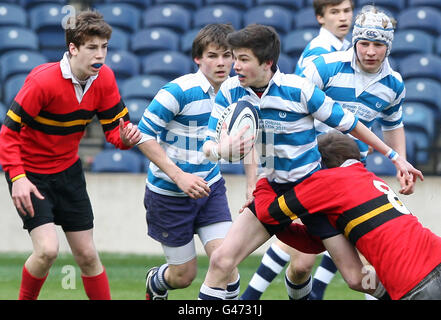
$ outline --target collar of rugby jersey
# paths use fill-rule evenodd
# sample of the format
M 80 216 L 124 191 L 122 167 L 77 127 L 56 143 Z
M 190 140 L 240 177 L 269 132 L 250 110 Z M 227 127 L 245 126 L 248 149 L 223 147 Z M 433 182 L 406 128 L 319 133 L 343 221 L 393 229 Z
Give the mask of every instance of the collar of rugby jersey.
M 356 61 L 357 58 L 355 53 L 354 46 L 347 51 L 352 57 L 351 60 L 351 66 L 354 70 L 354 81 L 356 97 L 357 97 L 371 85 L 379 81 L 383 78 L 391 74 L 392 70 L 389 63 L 387 56 L 381 65 L 380 71 L 376 73 L 368 73 L 362 70 L 358 65 Z
M 332 47 L 333 47 L 338 51 L 342 51 L 348 49 L 351 43 L 346 39 L 342 41 L 338 38 L 331 32 L 327 29 L 323 27 L 321 27 L 319 33 L 320 37 L 325 39 L 327 43 L 330 43 Z
M 214 88 L 208 80 L 202 71 L 199 69 L 196 73 L 196 77 L 198 78 L 198 82 L 204 93 L 208 93 L 210 96 L 210 98 L 214 99 L 215 95 Z
M 355 159 L 347 159 L 345 162 L 340 165 L 340 167 L 347 167 L 352 165 L 356 163 L 360 163 L 361 162 Z
M 79 80 L 73 75 L 69 61 L 69 57 L 68 52 L 65 52 L 61 61 L 60 62 L 60 66 L 63 78 L 67 79 L 71 79 L 72 83 L 73 83 L 78 103 L 81 103 L 83 97 L 86 93 L 92 84 L 94 80 L 98 77 L 98 74 L 94 76 L 89 77 L 86 81 L 85 85 L 84 90 Z

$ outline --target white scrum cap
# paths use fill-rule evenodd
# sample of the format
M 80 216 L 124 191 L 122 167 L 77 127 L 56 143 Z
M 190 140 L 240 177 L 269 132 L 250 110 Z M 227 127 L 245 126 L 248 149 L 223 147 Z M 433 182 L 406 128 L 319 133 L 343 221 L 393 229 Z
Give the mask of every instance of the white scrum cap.
M 352 43 L 355 47 L 356 42 L 360 40 L 376 41 L 384 43 L 387 47 L 386 57 L 390 53 L 394 36 L 394 23 L 390 17 L 383 12 L 379 11 L 373 6 L 365 6 L 357 16 L 355 22 L 352 34 Z

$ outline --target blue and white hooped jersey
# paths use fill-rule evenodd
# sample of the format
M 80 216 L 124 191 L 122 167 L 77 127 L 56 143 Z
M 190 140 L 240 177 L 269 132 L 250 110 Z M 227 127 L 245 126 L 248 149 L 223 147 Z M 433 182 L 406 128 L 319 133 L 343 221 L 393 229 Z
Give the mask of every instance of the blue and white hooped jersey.
M 260 99 L 251 89 L 242 87 L 237 76 L 227 79 L 222 85 L 216 96 L 215 105 L 208 124 L 207 139 L 216 140 L 216 127 L 219 117 L 227 106 L 240 100 L 246 100 L 257 108 L 260 120 L 260 133 L 255 146 L 261 157 L 260 162 L 264 172 L 269 180 L 279 183 L 295 182 L 302 179 L 320 169 L 321 156 L 318 150 L 316 136 L 316 131 L 314 127 L 314 117 L 345 133 L 349 132 L 356 126 L 357 118 L 350 112 L 346 111 L 338 104 L 328 97 L 308 80 L 293 74 L 284 74 L 277 70 Z
M 139 127 L 144 140 L 156 139 L 171 160 L 185 172 L 194 174 L 205 179 L 210 185 L 219 180 L 221 176 L 218 164 L 208 161 L 203 153 L 202 148 L 210 115 L 212 111 L 215 97 L 213 88 L 201 71 L 185 75 L 172 81 L 164 86 L 157 94 L 146 109 L 139 123 Z M 147 185 L 150 190 L 160 194 L 175 196 L 186 196 L 168 176 L 152 162 L 150 162 L 147 180 Z
M 357 115 L 361 122 L 370 129 L 376 119 L 381 123 L 383 131 L 393 130 L 403 126 L 402 113 L 402 102 L 405 96 L 405 87 L 400 74 L 392 70 L 387 59 L 385 61 L 380 72 L 376 74 L 370 74 L 362 71 L 356 63 L 355 51 L 351 47 L 348 51 L 331 53 L 320 56 L 305 68 L 302 76 L 306 77 L 326 93 L 326 95 L 342 105 L 346 109 Z M 362 161 L 365 161 L 368 151 L 368 145 L 354 138 L 360 148 Z M 316 123 L 316 127 L 319 132 L 325 132 L 331 129 L 327 126 Z
M 309 42 L 303 51 L 296 65 L 295 74 L 300 75 L 303 71 L 306 65 L 320 55 L 332 52 L 345 50 L 350 47 L 350 42 L 344 38 L 343 42 L 327 29 L 321 27 L 320 31 L 318 36 L 317 36 Z

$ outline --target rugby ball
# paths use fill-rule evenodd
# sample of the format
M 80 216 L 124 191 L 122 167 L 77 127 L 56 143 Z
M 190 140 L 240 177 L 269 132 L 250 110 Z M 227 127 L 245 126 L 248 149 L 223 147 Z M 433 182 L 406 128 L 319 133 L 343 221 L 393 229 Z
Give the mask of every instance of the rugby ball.
M 243 137 L 246 138 L 252 136 L 254 136 L 253 146 L 256 141 L 258 133 L 259 125 L 259 119 L 258 114 L 255 107 L 250 103 L 246 101 L 243 100 L 233 103 L 226 108 L 220 117 L 218 121 L 216 129 L 216 133 L 217 141 L 221 140 L 220 139 L 223 124 L 226 123 L 227 127 L 227 132 L 231 137 L 237 134 L 247 125 L 249 126 L 248 130 L 244 133 Z M 248 153 L 251 149 L 246 150 L 244 154 L 232 155 L 229 160 L 231 162 L 235 162 L 240 160 L 244 158 Z

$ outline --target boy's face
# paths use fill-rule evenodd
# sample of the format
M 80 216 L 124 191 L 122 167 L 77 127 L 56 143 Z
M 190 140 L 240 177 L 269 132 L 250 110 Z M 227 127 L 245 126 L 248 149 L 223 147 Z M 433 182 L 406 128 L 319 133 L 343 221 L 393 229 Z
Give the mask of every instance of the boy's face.
M 231 50 L 223 47 L 217 47 L 217 45 L 211 44 L 203 51 L 201 58 L 200 56 L 193 59 L 199 66 L 199 68 L 214 88 L 215 88 L 216 93 L 222 83 L 227 79 L 230 73 L 233 62 L 232 54 Z
M 380 68 L 382 63 L 386 57 L 387 47 L 386 45 L 380 42 L 374 41 L 360 40 L 356 42 L 357 63 L 362 70 L 369 73 L 374 73 L 378 72 Z
M 337 5 L 328 5 L 324 8 L 323 12 L 323 16 L 317 16 L 317 21 L 326 29 L 332 33 L 341 40 L 343 40 L 349 31 L 351 27 L 353 15 L 353 12 L 350 0 L 346 0 Z
M 272 64 L 271 62 L 265 62 L 260 64 L 257 58 L 254 54 L 251 49 L 245 48 L 239 48 L 234 50 L 233 49 L 234 59 L 234 69 L 239 78 L 240 84 L 244 87 L 255 87 L 259 88 L 268 85 L 269 81 L 272 76 L 271 68 Z
M 107 52 L 108 39 L 101 38 L 97 37 L 92 37 L 87 39 L 85 43 L 78 48 L 72 43 L 69 45 L 69 49 L 71 56 L 71 65 L 72 71 L 76 77 L 80 80 L 84 80 L 92 76 L 97 75 L 103 63 L 104 64 Z

